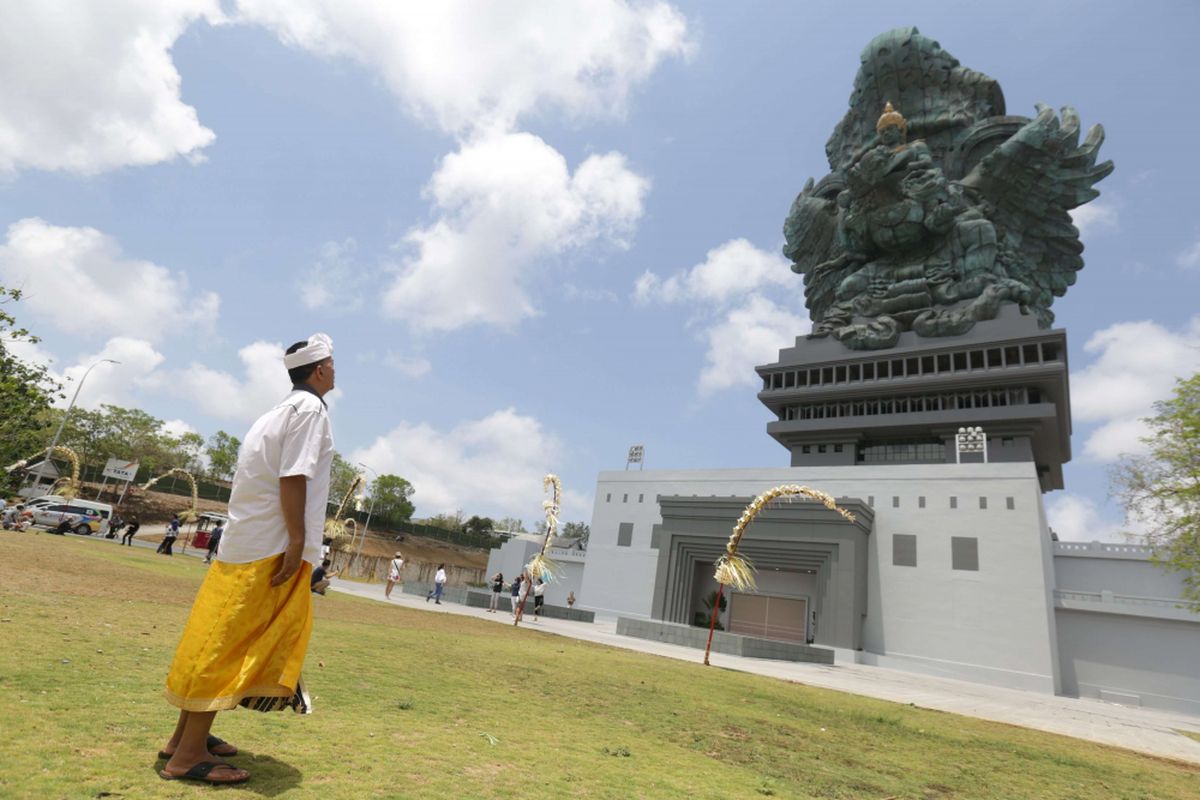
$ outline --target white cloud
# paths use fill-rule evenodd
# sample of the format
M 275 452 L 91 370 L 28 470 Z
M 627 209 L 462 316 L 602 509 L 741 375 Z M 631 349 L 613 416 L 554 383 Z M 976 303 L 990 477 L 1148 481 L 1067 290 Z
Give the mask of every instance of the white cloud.
M 1119 228 L 1119 214 L 1116 206 L 1109 202 L 1102 200 L 1097 200 L 1078 207 L 1069 212 L 1073 223 L 1079 231 L 1082 237 L 1114 231 Z
M 798 282 L 802 285 L 802 279 L 790 271 L 790 263 L 779 254 L 761 250 L 745 239 L 737 238 L 708 251 L 704 262 L 688 270 L 680 271 L 665 280 L 647 270 L 635 283 L 634 299 L 641 303 L 656 301 L 666 302 L 697 301 L 717 305 L 735 301 L 773 287 L 794 288 Z
M 217 419 L 250 422 L 275 405 L 287 394 L 291 386 L 283 361 L 284 347 L 278 343 L 257 341 L 240 349 L 238 353 L 244 372 L 240 377 L 193 362 L 188 369 L 158 374 L 156 387 L 188 399 L 203 412 Z
M 161 432 L 169 436 L 177 438 L 189 433 L 194 434 L 199 432 L 186 421 L 178 419 L 164 421 L 160 428 Z
M 65 397 L 55 401 L 59 407 L 66 407 L 78 387 L 77 407 L 94 410 L 104 404 L 127 406 L 135 404 L 134 392 L 151 381 L 156 370 L 166 358 L 147 341 L 126 337 L 112 337 L 98 352 L 81 355 L 68 364 L 40 346 L 26 341 L 6 341 L 3 346 L 15 356 L 28 363 L 46 367 L 51 376 L 61 383 Z M 116 364 L 99 363 L 105 358 L 120 362 Z M 77 383 L 86 376 L 82 387 Z
M 406 241 L 413 249 L 384 298 L 385 312 L 422 330 L 454 330 L 474 323 L 508 327 L 536 312 L 531 290 L 541 260 L 599 241 L 623 248 L 641 214 L 648 181 L 627 168 L 624 157 L 615 153 L 590 156 L 571 173 L 564 157 L 538 137 L 526 133 L 486 134 L 471 140 L 443 160 L 427 188 L 439 215 L 435 223 L 411 232 Z
M 406 356 L 389 351 L 381 359 L 382 364 L 410 378 L 419 378 L 429 373 L 432 368 L 431 362 L 422 357 Z
M 761 381 L 752 367 L 774 361 L 782 347 L 792 344 L 796 336 L 807 333 L 810 328 L 809 321 L 780 307 L 765 297 L 754 295 L 743 304 L 727 312 L 722 320 L 708 329 L 705 334 L 708 343 L 705 365 L 699 376 L 698 386 L 702 394 L 709 394 L 727 388 L 758 385 Z
M 351 311 L 362 307 L 362 294 L 369 276 L 355 265 L 354 256 L 358 246 L 354 238 L 348 238 L 340 242 L 330 241 L 322 245 L 318 259 L 303 276 L 297 288 L 304 306 L 311 309 L 325 308 L 334 311 Z
M 1177 261 L 1178 266 L 1184 269 L 1200 269 L 1200 240 L 1198 240 L 1191 245 L 1179 254 Z
M 524 518 L 541 513 L 542 477 L 560 458 L 564 448 L 558 438 L 545 430 L 539 421 L 509 408 L 495 412 L 482 419 L 463 422 L 448 431 L 440 431 L 427 424 L 403 422 L 365 448 L 354 451 L 350 460 L 367 464 L 382 474 L 397 474 L 409 480 L 415 488 L 414 500 L 422 517 L 462 509 L 470 513 Z M 574 491 L 564 494 L 564 519 L 588 514 L 587 499 Z
M 214 292 L 191 292 L 186 276 L 148 261 L 126 258 L 116 240 L 91 227 L 60 227 L 36 218 L 25 218 L 9 226 L 5 243 L 0 246 L 0 279 L 8 285 L 21 287 L 26 293 L 23 302 L 30 311 L 65 332 L 84 335 L 119 335 L 157 341 L 169 334 L 190 334 L 212 328 L 218 312 L 219 298 Z
M 1154 402 L 1169 398 L 1177 378 L 1189 376 L 1200 369 L 1200 316 L 1192 318 L 1182 330 L 1173 332 L 1151 321 L 1118 323 L 1095 333 L 1084 346 L 1084 351 L 1096 356 L 1088 366 L 1072 375 L 1072 410 L 1076 420 L 1099 424 L 1084 443 L 1084 456 L 1096 461 L 1109 462 L 1117 460 L 1121 455 L 1144 452 L 1144 445 L 1138 440 L 1147 433 L 1141 419 L 1152 414 Z
M 780 348 L 790 345 L 796 336 L 807 333 L 812 327 L 804 313 L 793 313 L 770 298 L 775 297 L 803 309 L 803 279 L 791 272 L 789 263 L 780 255 L 759 249 L 740 237 L 708 251 L 704 262 L 663 279 L 652 271 L 646 271 L 635 281 L 633 297 L 638 304 L 664 303 L 687 305 L 694 315 L 689 324 L 703 331 L 700 336 L 706 344 L 705 363 L 698 377 L 698 387 L 703 395 L 731 387 L 756 385 L 758 378 L 752 367 L 775 360 Z
M 183 155 L 195 158 L 216 137 L 200 123 L 195 109 L 180 100 L 180 76 L 171 58 L 171 48 L 184 30 L 195 20 L 221 21 L 219 0 L 112 0 L 102 3 L 39 0 L 8 9 L 0 29 L 0 94 L 0 174 L 30 168 L 91 174 L 125 166 L 154 164 Z
M 1120 521 L 1112 519 L 1102 514 L 1093 501 L 1085 497 L 1069 493 L 1056 493 L 1047 500 L 1046 510 L 1048 523 L 1062 541 L 1094 541 L 1123 542 L 1128 540 L 1122 533 L 1123 527 Z
M 688 53 L 687 22 L 672 6 L 659 2 L 630 4 L 619 0 L 583 0 L 573 3 L 533 0 L 487 3 L 453 0 L 422 4 L 372 2 L 368 0 L 237 0 L 239 19 L 267 27 L 286 43 L 324 57 L 350 59 L 376 72 L 415 115 L 455 134 L 481 127 L 513 128 L 520 118 L 545 105 L 579 118 L 620 115 L 633 86 L 647 78 L 663 59 Z

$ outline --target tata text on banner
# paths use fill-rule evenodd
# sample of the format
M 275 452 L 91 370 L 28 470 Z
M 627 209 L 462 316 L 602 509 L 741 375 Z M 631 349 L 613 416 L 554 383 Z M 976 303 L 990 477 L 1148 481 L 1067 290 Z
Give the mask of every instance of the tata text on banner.
M 134 480 L 140 464 L 136 461 L 130 462 L 121 459 L 109 458 L 102 473 L 105 478 L 110 478 L 121 481 L 129 482 Z

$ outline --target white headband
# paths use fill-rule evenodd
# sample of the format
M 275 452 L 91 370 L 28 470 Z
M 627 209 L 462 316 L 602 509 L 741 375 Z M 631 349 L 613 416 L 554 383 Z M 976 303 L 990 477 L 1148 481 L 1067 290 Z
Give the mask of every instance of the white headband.
M 308 338 L 306 346 L 290 354 L 284 356 L 285 367 L 289 370 L 321 361 L 332 356 L 333 352 L 332 340 L 326 334 L 316 333 Z

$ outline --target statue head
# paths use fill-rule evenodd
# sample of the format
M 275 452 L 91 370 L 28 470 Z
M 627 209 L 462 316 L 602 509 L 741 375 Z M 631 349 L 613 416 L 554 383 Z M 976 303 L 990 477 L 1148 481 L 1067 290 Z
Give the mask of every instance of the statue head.
M 890 102 L 886 102 L 884 110 L 876 125 L 876 131 L 882 143 L 891 146 L 905 144 L 907 131 L 907 122 L 901 113 L 895 110 Z

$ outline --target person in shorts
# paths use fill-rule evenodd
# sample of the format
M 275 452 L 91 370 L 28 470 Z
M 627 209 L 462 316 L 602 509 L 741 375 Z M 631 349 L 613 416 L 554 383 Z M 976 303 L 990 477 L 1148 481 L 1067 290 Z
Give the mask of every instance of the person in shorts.
M 495 613 L 498 607 L 498 603 L 503 587 L 504 578 L 502 572 L 498 572 L 491 577 L 492 591 L 488 613 Z
M 397 551 L 394 556 L 389 565 L 389 570 L 385 592 L 385 598 L 390 599 L 390 595 L 395 584 L 400 581 L 401 572 L 404 562 L 401 552 Z

